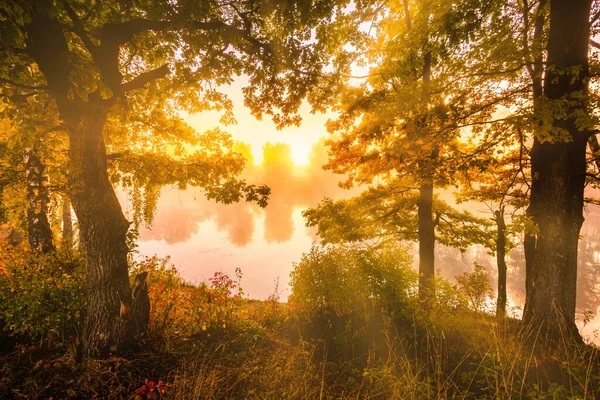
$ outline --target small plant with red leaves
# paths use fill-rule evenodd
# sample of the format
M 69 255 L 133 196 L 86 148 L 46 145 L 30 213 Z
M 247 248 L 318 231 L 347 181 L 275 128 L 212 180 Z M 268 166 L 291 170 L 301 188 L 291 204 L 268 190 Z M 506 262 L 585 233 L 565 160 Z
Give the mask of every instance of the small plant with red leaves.
M 232 290 L 237 287 L 236 283 L 226 274 L 220 271 L 214 273 L 213 277 L 208 279 L 211 285 L 211 288 L 218 292 L 225 294 L 228 296 L 232 296 Z
M 146 380 L 144 385 L 134 391 L 134 399 L 161 399 L 166 393 L 171 384 L 164 383 L 160 380 L 157 382 Z

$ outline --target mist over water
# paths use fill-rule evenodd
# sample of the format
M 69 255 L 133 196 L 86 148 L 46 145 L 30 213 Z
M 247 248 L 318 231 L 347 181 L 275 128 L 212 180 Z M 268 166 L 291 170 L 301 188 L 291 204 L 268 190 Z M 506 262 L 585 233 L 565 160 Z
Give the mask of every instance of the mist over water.
M 340 177 L 320 168 L 327 162 L 327 154 L 323 139 L 314 146 L 309 158 L 309 164 L 305 166 L 294 165 L 292 150 L 288 144 L 266 144 L 263 149 L 263 162 L 259 165 L 254 164 L 249 146 L 239 145 L 236 150 L 250 159 L 242 176 L 251 183 L 268 185 L 271 189 L 269 204 L 264 210 L 252 203 L 219 204 L 206 199 L 203 192 L 195 188 L 184 190 L 173 188 L 163 188 L 155 216 L 151 227 L 141 227 L 138 251 L 145 256 L 158 255 L 162 257 L 169 255 L 185 279 L 194 282 L 205 281 L 218 270 L 233 276 L 236 267 L 240 267 L 244 274 L 242 285 L 246 294 L 254 298 L 265 298 L 272 294 L 278 277 L 282 299 L 286 299 L 289 294 L 287 287 L 293 263 L 299 261 L 302 252 L 308 251 L 313 242 L 317 241 L 316 231 L 305 227 L 301 212 L 308 207 L 314 206 L 325 197 L 336 199 L 357 194 L 359 190 L 344 190 L 337 185 Z
M 272 191 L 268 207 L 262 209 L 252 203 L 220 204 L 207 200 L 202 192 L 194 187 L 186 190 L 163 188 L 152 226 L 140 229 L 139 250 L 141 255 L 169 256 L 186 280 L 196 283 L 206 281 L 218 270 L 234 276 L 235 267 L 240 267 L 243 273 L 242 288 L 250 298 L 265 298 L 274 293 L 277 278 L 283 301 L 290 295 L 288 286 L 289 276 L 293 266 L 318 238 L 314 229 L 306 227 L 300 212 L 306 208 L 317 205 L 324 197 L 338 199 L 358 194 L 360 189 L 344 190 L 337 185 L 342 177 L 321 169 L 328 159 L 323 140 L 314 146 L 308 166 L 298 166 L 293 163 L 292 150 L 287 144 L 267 144 L 264 148 L 263 162 L 259 165 L 253 164 L 249 147 L 241 145 L 237 150 L 245 154 L 250 160 L 243 176 L 251 183 L 268 185 Z M 581 329 L 583 326 L 584 311 L 593 313 L 594 317 L 581 332 L 591 338 L 600 326 L 600 320 L 597 316 L 600 302 L 600 206 L 587 206 L 585 220 L 581 233 L 577 306 Z M 484 247 L 475 246 L 462 253 L 456 249 L 438 245 L 436 249 L 436 266 L 444 277 L 453 281 L 455 276 L 473 270 L 474 262 L 485 266 L 493 287 L 497 285 L 496 259 Z M 525 298 L 525 260 L 522 246 L 518 245 L 507 255 L 508 271 L 507 277 L 509 304 L 514 315 L 520 316 Z M 444 193 L 442 197 L 451 198 L 450 193 Z

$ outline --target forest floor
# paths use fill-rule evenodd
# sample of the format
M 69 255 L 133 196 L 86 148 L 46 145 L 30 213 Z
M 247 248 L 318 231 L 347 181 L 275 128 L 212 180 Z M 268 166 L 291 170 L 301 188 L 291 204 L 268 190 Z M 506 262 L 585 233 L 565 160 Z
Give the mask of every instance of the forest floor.
M 151 271 L 149 294 L 151 305 L 150 325 L 137 352 L 98 360 L 80 358 L 80 341 L 86 309 L 85 268 L 81 261 L 18 251 L 0 251 L 0 399 L 308 399 L 600 399 L 600 348 L 576 342 L 566 334 L 552 341 L 513 318 L 498 318 L 478 308 L 483 302 L 464 299 L 484 299 L 490 289 L 484 274 L 476 271 L 469 275 L 469 285 L 455 285 L 437 278 L 434 295 L 425 310 L 414 289 L 417 280 L 409 258 L 399 267 L 402 252 L 354 252 L 342 247 L 335 259 L 324 254 L 296 267 L 293 278 L 293 292 L 286 304 L 279 301 L 277 287 L 268 301 L 246 299 L 240 284 L 243 274 L 237 269 L 235 280 L 218 271 L 206 284 L 192 285 L 183 281 L 168 259 L 149 258 L 132 266 L 132 277 L 141 271 Z M 362 264 L 351 261 L 358 254 Z
M 77 359 L 76 342 L 54 346 L 19 346 L 11 352 L 0 357 L 0 398 L 113 398 L 218 399 L 222 398 L 293 399 L 444 399 L 448 398 L 491 399 L 531 398 L 536 399 L 600 399 L 598 348 L 591 346 L 575 346 L 565 341 L 554 351 L 545 350 L 526 339 L 518 321 L 505 319 L 499 322 L 494 318 L 483 314 L 445 315 L 428 327 L 408 326 L 377 332 L 349 330 L 348 322 L 334 316 L 308 322 L 295 317 L 293 307 L 272 301 L 245 300 L 236 313 L 235 323 L 201 328 L 198 333 L 186 336 L 155 334 L 146 340 L 144 351 L 123 357 L 83 361 Z

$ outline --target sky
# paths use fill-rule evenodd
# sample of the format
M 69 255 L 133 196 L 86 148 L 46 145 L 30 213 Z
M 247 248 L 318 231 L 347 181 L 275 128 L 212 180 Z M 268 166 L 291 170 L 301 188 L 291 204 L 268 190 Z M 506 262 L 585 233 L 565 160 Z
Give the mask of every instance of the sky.
M 243 100 L 242 87 L 248 83 L 243 77 L 238 77 L 231 86 L 223 88 L 223 92 L 227 94 L 233 103 L 235 117 L 237 121 L 236 125 L 223 126 L 219 124 L 220 113 L 213 111 L 200 113 L 185 117 L 186 122 L 195 129 L 201 132 L 218 126 L 231 134 L 234 140 L 250 144 L 255 164 L 261 164 L 263 155 L 262 148 L 267 142 L 288 144 L 292 149 L 294 163 L 298 165 L 307 165 L 309 161 L 309 155 L 314 144 L 318 142 L 321 137 L 327 136 L 325 122 L 336 115 L 332 113 L 326 114 L 310 114 L 310 105 L 304 104 L 301 109 L 303 120 L 300 127 L 291 126 L 278 131 L 268 115 L 261 121 L 257 120 L 244 105 Z

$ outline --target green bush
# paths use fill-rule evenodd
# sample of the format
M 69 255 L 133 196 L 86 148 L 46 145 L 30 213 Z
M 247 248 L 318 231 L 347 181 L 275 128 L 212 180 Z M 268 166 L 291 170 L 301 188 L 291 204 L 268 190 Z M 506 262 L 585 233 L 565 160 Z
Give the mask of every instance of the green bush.
M 82 262 L 55 255 L 50 255 L 4 247 L 0 252 L 0 328 L 12 336 L 18 337 L 20 342 L 35 341 L 61 341 L 76 336 L 81 332 L 86 303 L 84 268 Z
M 378 248 L 353 245 L 331 245 L 323 247 L 314 245 L 308 253 L 303 254 L 300 262 L 295 264 L 291 276 L 292 295 L 290 297 L 290 303 L 309 316 L 325 311 L 333 312 L 339 316 L 359 313 L 367 316 L 374 307 L 382 308 L 391 313 L 398 313 L 410 302 L 416 292 L 417 275 L 410 266 L 412 261 L 405 248 L 391 245 Z
M 493 288 L 482 265 L 475 263 L 475 268 L 473 272 L 464 272 L 463 274 L 456 277 L 458 287 L 467 299 L 469 307 L 472 311 L 480 312 L 485 311 L 487 304 L 494 292 Z

